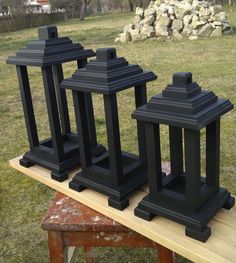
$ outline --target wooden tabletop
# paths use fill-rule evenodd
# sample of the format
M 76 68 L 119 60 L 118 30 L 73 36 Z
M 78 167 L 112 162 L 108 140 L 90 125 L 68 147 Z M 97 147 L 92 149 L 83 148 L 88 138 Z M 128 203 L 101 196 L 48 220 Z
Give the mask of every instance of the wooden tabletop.
M 150 223 L 135 216 L 133 212 L 139 201 L 146 195 L 148 190 L 146 186 L 138 190 L 130 197 L 130 206 L 123 211 L 117 210 L 107 205 L 107 197 L 90 189 L 87 189 L 79 193 L 67 187 L 69 182 L 77 171 L 72 172 L 69 176 L 69 179 L 61 183 L 51 179 L 50 171 L 36 165 L 28 168 L 19 165 L 19 159 L 23 157 L 18 157 L 10 161 L 10 165 L 15 169 L 68 196 L 103 214 L 108 217 L 154 241 L 183 256 L 195 262 L 212 262 L 217 263 L 236 262 L 236 207 L 228 211 L 228 210 L 221 209 L 215 218 L 209 224 L 212 230 L 211 236 L 206 243 L 203 243 L 185 236 L 184 226 L 175 222 L 162 217 L 155 217 Z
M 79 231 L 84 232 L 88 231 L 95 232 L 102 231 L 129 232 L 130 229 L 120 224 L 114 220 L 101 214 L 85 205 L 59 192 L 58 191 L 50 206 L 42 222 L 42 229 L 49 231 Z

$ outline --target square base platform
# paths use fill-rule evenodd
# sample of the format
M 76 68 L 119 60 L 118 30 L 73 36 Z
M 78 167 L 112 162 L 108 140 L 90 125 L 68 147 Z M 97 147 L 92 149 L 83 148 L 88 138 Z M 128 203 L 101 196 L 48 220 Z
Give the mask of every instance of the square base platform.
M 68 178 L 68 172 L 76 167 L 80 165 L 80 154 L 78 142 L 78 138 L 76 134 L 71 133 L 63 136 L 64 157 L 62 161 L 57 161 L 54 155 L 52 146 L 53 144 L 51 139 L 43 140 L 45 141 L 40 142 L 39 146 L 35 147 L 33 150 L 26 152 L 20 162 L 21 165 L 27 168 L 35 164 L 39 165 L 52 171 L 51 175 L 52 179 L 62 182 Z M 97 147 L 93 148 L 92 151 L 93 156 L 98 156 L 106 151 L 106 150 L 103 146 L 98 144 Z
M 145 167 L 139 160 L 137 156 L 128 153 L 122 152 L 123 175 L 124 179 L 120 186 L 112 184 L 111 179 L 112 175 L 109 169 L 109 162 L 108 153 L 105 153 L 99 157 L 94 161 L 92 166 L 82 171 L 75 175 L 75 176 L 69 185 L 70 188 L 79 192 L 87 188 L 89 188 L 104 194 L 109 197 L 108 202 L 109 206 L 113 207 L 117 209 L 122 210 L 129 205 L 129 195 L 144 183 L 147 181 L 147 172 Z M 102 173 L 104 170 L 104 174 Z
M 162 203 L 157 200 L 153 201 L 149 194 L 141 201 L 135 209 L 135 215 L 146 220 L 150 221 L 156 216 L 163 216 L 169 219 L 173 220 L 186 226 L 185 230 L 185 234 L 188 236 L 198 240 L 204 242 L 208 239 L 211 234 L 211 229 L 207 225 L 209 222 L 216 214 L 221 208 L 230 209 L 234 206 L 235 200 L 225 188 L 219 188 L 218 192 L 203 205 L 196 213 L 192 213 L 186 210 L 185 212 L 178 210 L 178 207 L 175 209 L 169 207 L 168 203 Z

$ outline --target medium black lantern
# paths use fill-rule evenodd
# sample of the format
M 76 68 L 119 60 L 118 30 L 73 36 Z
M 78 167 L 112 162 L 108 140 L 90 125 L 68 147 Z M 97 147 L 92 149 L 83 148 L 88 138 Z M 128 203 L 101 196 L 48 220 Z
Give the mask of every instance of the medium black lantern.
M 79 136 L 82 171 L 78 173 L 70 183 L 70 188 L 81 191 L 87 187 L 110 196 L 108 202 L 110 206 L 121 210 L 128 206 L 128 195 L 146 180 L 146 159 L 145 148 L 144 129 L 143 125 L 138 122 L 139 157 L 127 152 L 122 152 L 121 149 L 118 114 L 117 103 L 117 92 L 133 87 L 135 88 L 135 101 L 137 107 L 146 103 L 146 82 L 157 79 L 153 72 L 145 72 L 137 65 L 129 65 L 127 61 L 122 57 L 117 57 L 115 48 L 103 48 L 96 51 L 96 59 L 89 62 L 85 68 L 76 71 L 72 78 L 64 80 L 61 88 L 72 89 Z M 88 119 L 86 114 L 85 103 L 86 94 L 97 93 L 103 94 L 108 142 L 108 151 L 97 158 L 92 159 L 90 148 L 90 139 L 88 135 Z
M 16 56 L 12 56 L 7 59 L 7 63 L 16 65 L 24 113 L 30 148 L 30 151 L 26 152 L 20 162 L 20 164 L 26 167 L 37 164 L 52 170 L 52 178 L 58 181 L 62 181 L 68 178 L 67 171 L 80 164 L 79 148 L 77 135 L 71 132 L 66 92 L 60 89 L 59 85 L 63 78 L 63 74 L 62 63 L 73 61 L 77 61 L 78 68 L 84 67 L 87 62 L 87 58 L 95 56 L 95 53 L 90 49 L 84 49 L 79 43 L 73 44 L 69 38 L 65 37 L 58 37 L 57 27 L 53 26 L 46 26 L 38 28 L 39 40 L 30 41 L 25 48 L 20 49 L 16 54 Z M 33 106 L 27 69 L 27 66 L 33 66 L 41 68 L 51 134 L 51 138 L 39 142 Z M 97 145 L 94 126 L 89 125 L 89 133 L 94 154 L 97 155 L 105 150 L 101 145 Z M 89 123 L 93 123 L 94 120 L 91 95 L 89 93 L 86 98 L 86 108 Z
M 188 72 L 186 73 L 176 73 L 173 77 L 173 84 L 167 86 L 165 90 L 160 94 L 152 97 L 149 103 L 136 109 L 132 117 L 145 123 L 149 190 L 149 194 L 141 201 L 135 211 L 135 215 L 147 220 L 151 220 L 156 215 L 164 216 L 183 224 L 186 225 L 186 235 L 204 242 L 211 235 L 211 230 L 207 225 L 221 207 L 229 209 L 234 205 L 235 200 L 226 189 L 219 187 L 219 166 L 220 144 L 220 117 L 227 112 L 231 110 L 234 106 L 228 100 L 220 99 L 212 92 L 201 90 L 198 84 L 192 81 L 192 74 Z M 169 134 L 171 174 L 165 177 L 162 176 L 161 167 L 161 157 L 159 124 L 164 124 L 169 125 Z M 206 126 L 206 177 L 201 177 L 200 138 L 200 130 Z M 182 133 L 184 133 L 184 142 L 183 144 Z M 185 161 L 183 157 L 183 151 L 185 156 Z

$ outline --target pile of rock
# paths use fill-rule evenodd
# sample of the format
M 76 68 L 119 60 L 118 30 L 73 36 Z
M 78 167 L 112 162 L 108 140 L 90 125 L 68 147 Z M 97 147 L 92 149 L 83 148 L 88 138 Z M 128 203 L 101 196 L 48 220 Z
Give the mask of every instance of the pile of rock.
M 184 0 L 180 1 L 176 0 L 157 0 L 155 1 L 151 1 L 147 9 L 137 8 L 135 14 L 134 22 L 125 26 L 124 28 L 124 32 L 119 35 L 116 40 L 118 42 L 127 42 L 157 37 L 176 38 L 180 39 L 185 36 L 191 39 L 197 39 L 198 37 L 221 36 L 224 34 L 229 34 L 232 30 L 222 6 L 211 3 L 204 0 Z

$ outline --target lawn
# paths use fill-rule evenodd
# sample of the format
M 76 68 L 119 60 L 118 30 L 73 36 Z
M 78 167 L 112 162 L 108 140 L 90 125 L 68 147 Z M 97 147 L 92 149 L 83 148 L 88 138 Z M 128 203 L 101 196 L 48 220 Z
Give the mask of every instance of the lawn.
M 47 235 L 40 227 L 41 220 L 49 205 L 50 201 L 54 195 L 54 191 L 43 185 L 15 171 L 9 167 L 8 160 L 25 152 L 28 148 L 27 140 L 15 69 L 13 66 L 4 64 L 7 57 L 28 41 L 37 37 L 37 28 L 33 28 L 5 34 L 0 34 L 0 147 L 1 151 L 0 166 L 1 181 L 0 190 L 0 262 L 23 263 L 48 262 Z M 74 20 L 57 24 L 60 36 L 67 36 L 89 48 L 95 49 L 99 47 L 116 47 L 119 56 L 123 56 L 131 63 L 138 63 L 145 69 L 153 70 L 158 76 L 158 80 L 148 85 L 148 97 L 160 92 L 171 80 L 173 73 L 179 71 L 191 71 L 195 80 L 204 88 L 212 90 L 220 97 L 229 98 L 235 105 L 236 101 L 236 8 L 233 9 L 227 9 L 228 16 L 234 28 L 234 34 L 221 38 L 200 39 L 195 41 L 186 40 L 164 41 L 150 40 L 125 45 L 114 43 L 115 36 L 121 32 L 124 25 L 131 21 L 133 14 L 128 13 L 107 15 L 89 18 L 82 22 Z M 235 109 L 222 118 L 221 153 L 221 184 L 227 187 L 232 193 L 236 194 L 236 111 Z M 137 144 L 132 138 L 136 138 L 135 129 L 135 121 L 129 118 L 134 109 L 133 90 L 122 92 L 118 95 L 122 149 L 137 152 Z M 155 253 L 148 249 L 139 250 L 121 249 L 98 249 L 97 254 L 97 262 L 111 262 L 118 263 L 155 262 Z M 34 68 L 29 70 L 33 96 L 40 138 L 46 138 L 49 133 L 47 118 L 45 114 L 45 104 L 40 73 L 38 69 Z M 94 104 L 99 142 L 107 145 L 105 134 L 103 110 L 101 96 L 94 96 Z M 67 63 L 64 68 L 66 77 L 70 76 L 75 69 L 75 63 Z M 167 139 L 162 142 L 163 160 L 168 160 Z M 75 129 L 72 103 L 70 98 L 70 109 L 73 126 Z M 166 130 L 162 128 L 162 135 Z M 84 262 L 81 258 L 78 262 Z

